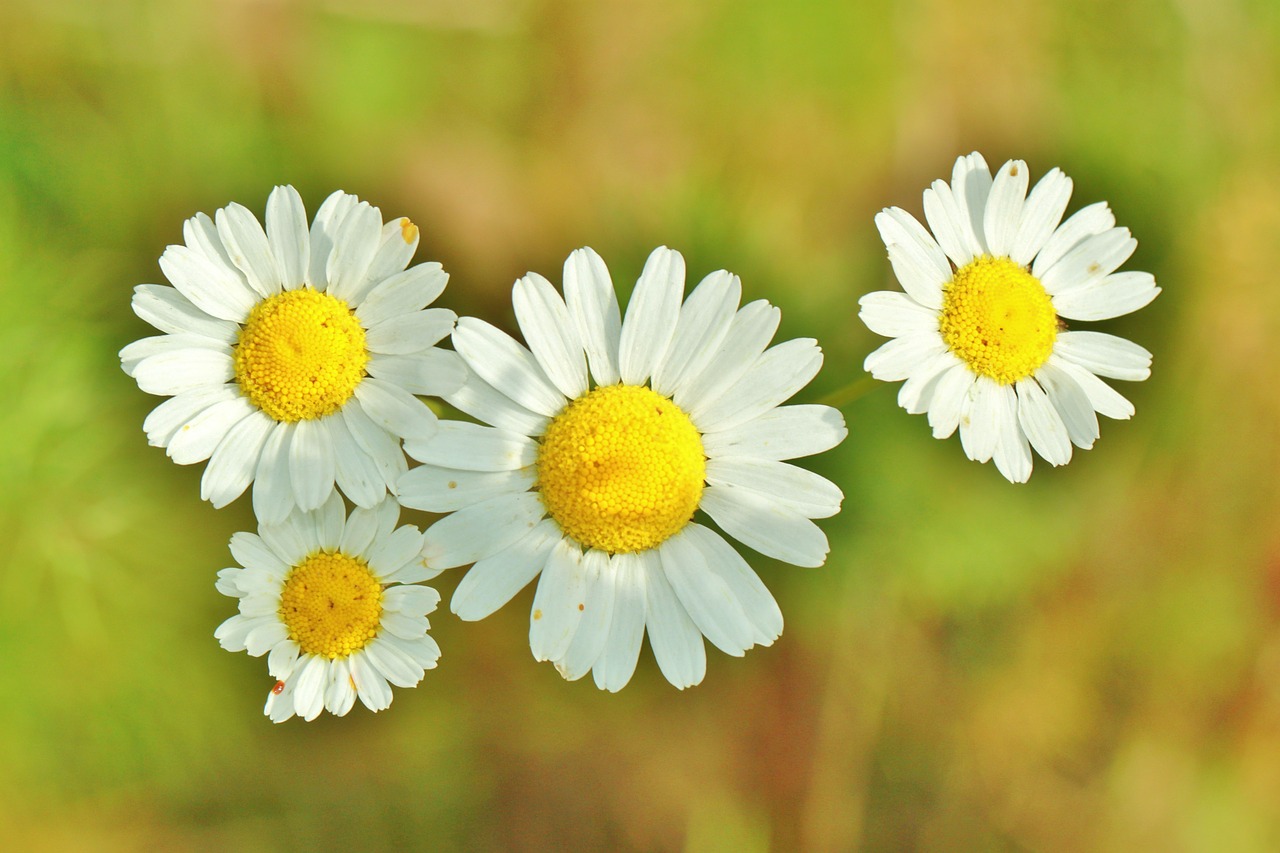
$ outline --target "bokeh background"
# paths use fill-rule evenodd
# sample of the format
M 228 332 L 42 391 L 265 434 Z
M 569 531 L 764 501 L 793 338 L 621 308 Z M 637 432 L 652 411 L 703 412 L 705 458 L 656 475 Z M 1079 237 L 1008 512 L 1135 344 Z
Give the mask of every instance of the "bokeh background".
M 1280 849 L 1280 403 L 1275 376 L 1280 356 L 1280 6 L 1269 0 L 902 1 L 328 0 L 0 0 L 0 774 L 0 836 L 11 850 L 690 850 L 1271 851 Z M 220 651 L 211 632 L 235 607 L 212 588 L 232 531 L 254 528 L 247 500 L 218 513 L 197 499 L 201 466 L 180 469 L 144 441 L 140 422 L 156 403 L 118 369 L 119 347 L 151 332 L 128 308 L 135 283 L 163 281 L 156 260 L 188 216 L 238 200 L 260 214 L 274 183 L 296 184 L 312 210 L 339 186 L 421 226 L 419 260 L 438 259 L 453 276 L 441 304 L 512 327 L 509 285 L 529 268 L 556 279 L 566 254 L 582 244 L 601 251 L 625 291 L 655 244 L 683 251 L 693 280 L 724 266 L 783 310 L 781 337 L 817 336 L 827 353 L 824 373 L 797 400 L 811 403 L 855 380 L 876 339 L 855 319 L 859 295 L 895 285 L 871 218 L 890 203 L 919 214 L 921 190 L 974 148 L 994 164 L 1024 157 L 1037 177 L 1057 164 L 1076 180 L 1072 208 L 1106 199 L 1141 243 L 1128 268 L 1153 271 L 1165 292 L 1140 314 L 1093 326 L 1137 340 L 1156 354 L 1151 380 L 1121 388 L 1138 406 L 1132 422 L 1104 422 L 1100 443 L 1061 470 L 1039 463 L 1029 486 L 1012 486 L 895 406 L 895 388 L 882 385 L 845 407 L 850 439 L 809 464 L 845 489 L 844 512 L 824 524 L 833 548 L 825 568 L 800 570 L 753 558 L 787 617 L 782 639 L 739 660 L 711 651 L 705 683 L 681 693 L 664 682 L 646 648 L 631 686 L 612 696 L 533 662 L 526 643 L 530 589 L 488 621 L 464 625 L 443 609 L 433 620 L 443 664 L 384 713 L 273 726 L 260 713 L 270 683 L 263 661 Z M 448 601 L 459 575 L 436 581 Z

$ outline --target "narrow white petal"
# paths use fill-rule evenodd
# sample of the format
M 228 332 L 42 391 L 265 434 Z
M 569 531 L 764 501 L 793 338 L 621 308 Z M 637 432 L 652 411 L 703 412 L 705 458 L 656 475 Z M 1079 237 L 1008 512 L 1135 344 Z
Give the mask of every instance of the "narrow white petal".
M 163 332 L 174 334 L 191 334 L 211 339 L 223 344 L 235 344 L 240 330 L 236 323 L 211 316 L 193 304 L 174 287 L 154 284 L 142 284 L 135 287 L 132 305 L 134 312 L 143 320 Z
M 282 623 L 278 621 L 268 621 L 252 629 L 245 637 L 245 650 L 250 656 L 259 657 L 271 650 L 275 646 L 288 638 L 288 628 Z
M 895 207 L 882 210 L 875 218 L 875 223 L 885 244 L 893 269 L 904 289 L 916 302 L 930 308 L 939 309 L 942 303 L 942 287 L 952 276 L 952 268 L 944 252 L 927 230 L 913 217 L 904 210 Z
M 1139 345 L 1120 337 L 1104 333 L 1087 331 L 1060 332 L 1054 346 L 1054 354 L 1062 359 L 1078 365 L 1100 376 L 1131 381 L 1142 381 L 1150 376 L 1151 353 Z
M 325 291 L 328 286 L 328 264 L 333 251 L 335 237 L 342 222 L 348 214 L 360 202 L 356 196 L 337 190 L 325 199 L 317 211 L 309 233 L 310 256 L 308 280 L 316 290 Z
M 1036 255 L 1045 245 L 1060 223 L 1070 198 L 1073 186 L 1072 180 L 1055 167 L 1042 177 L 1027 197 L 1010 253 L 1010 258 L 1024 267 L 1029 266 Z
M 1041 366 L 1035 377 L 1047 393 L 1056 410 L 1062 419 L 1072 443 L 1083 449 L 1090 449 L 1100 433 L 1095 411 L 1082 387 L 1060 368 L 1050 362 Z
M 330 666 L 328 683 L 325 688 L 324 699 L 324 706 L 330 713 L 336 716 L 344 716 L 351 710 L 356 699 L 356 691 L 351 678 L 348 662 L 343 659 L 333 660 Z
M 954 368 L 960 361 L 950 350 L 936 353 L 918 366 L 906 380 L 899 390 L 897 401 L 900 407 L 912 414 L 921 414 L 930 410 L 932 399 L 938 388 L 938 382 L 943 374 Z
M 260 524 L 275 524 L 284 520 L 294 505 L 292 484 L 289 478 L 289 440 L 293 432 L 289 424 L 275 424 L 263 447 L 254 481 L 252 497 L 253 510 Z
M 847 436 L 848 431 L 841 413 L 832 407 L 817 405 L 793 405 L 774 408 L 755 419 L 723 431 L 709 432 L 702 437 L 704 451 L 710 457 L 730 455 L 759 457 L 764 459 L 783 460 L 813 455 L 835 447 Z
M 813 522 L 800 513 L 753 491 L 725 486 L 708 486 L 704 491 L 700 507 L 727 533 L 745 545 L 765 555 L 797 566 L 814 567 L 822 565 L 829 550 L 828 538 Z
M 741 300 L 741 286 L 739 278 L 721 269 L 705 277 L 681 306 L 679 318 L 670 345 L 651 376 L 651 387 L 660 394 L 673 395 L 704 369 L 724 340 Z
M 784 623 L 782 614 L 774 598 L 755 572 L 730 544 L 719 534 L 698 524 L 689 524 L 683 532 L 702 552 L 706 559 L 708 568 L 725 582 L 755 629 L 755 643 L 768 646 L 782 633 Z
M 416 440 L 425 440 L 434 436 L 438 428 L 437 418 L 427 405 L 399 386 L 376 378 L 367 377 L 356 386 L 355 396 L 370 419 L 393 435 Z
M 254 411 L 235 424 L 226 434 L 211 455 L 201 481 L 201 498 L 208 501 L 216 508 L 222 508 L 238 498 L 250 484 L 257 469 L 262 448 L 274 424 L 270 418 L 258 411 Z
M 574 321 L 579 337 L 585 349 L 591 374 L 598 385 L 609 385 L 619 382 L 618 353 L 621 330 L 621 318 L 616 294 L 606 266 L 598 254 L 588 247 L 572 252 L 564 266 L 564 294 L 567 308 Z
M 584 553 L 582 563 L 585 574 L 582 614 L 573 637 L 562 659 L 556 662 L 556 668 L 565 679 L 572 681 L 579 679 L 589 671 L 600 656 L 608 637 L 614 601 L 614 576 L 608 555 L 600 551 L 592 549 Z
M 440 593 L 433 588 L 417 585 L 392 585 L 385 590 L 383 602 L 384 611 L 401 613 L 417 617 L 424 616 L 434 611 L 440 602 Z
M 546 518 L 525 535 L 498 552 L 477 561 L 458 584 L 451 601 L 451 611 L 464 621 L 475 621 L 487 617 L 507 603 L 542 571 L 552 547 L 564 537 L 556 524 Z
M 379 513 L 385 508 L 379 504 L 376 508 L 356 507 L 350 514 L 345 524 L 339 546 L 340 550 L 352 556 L 366 557 L 368 550 L 373 544 L 379 533 Z
M 954 165 L 951 185 L 951 191 L 966 222 L 974 244 L 978 247 L 977 254 L 988 253 L 984 224 L 984 214 L 992 186 L 993 180 L 988 166 L 981 154 L 973 152 L 966 156 L 959 157 Z
M 407 440 L 404 449 L 414 460 L 439 467 L 478 471 L 514 471 L 535 465 L 537 457 L 537 444 L 525 436 L 509 431 L 461 421 L 442 421 L 436 435 L 428 441 Z
M 182 426 L 174 435 L 168 445 L 167 454 L 178 464 L 183 465 L 196 463 L 209 458 L 219 444 L 235 425 L 256 412 L 250 403 L 243 397 L 234 397 L 209 407 Z
M 232 535 L 229 547 L 233 557 L 243 566 L 282 577 L 287 573 L 289 567 L 273 552 L 257 534 L 240 531 Z
M 400 273 L 393 275 L 374 286 L 355 309 L 356 316 L 367 329 L 399 316 L 421 310 L 431 303 L 443 292 L 449 278 L 439 263 L 429 262 L 416 265 Z
M 231 261 L 244 275 L 251 288 L 262 297 L 269 297 L 281 289 L 281 277 L 266 234 L 254 214 L 242 205 L 233 203 L 215 212 L 215 221 L 219 235 Z
M 938 312 L 917 303 L 905 294 L 894 291 L 878 291 L 863 295 L 859 301 L 860 308 L 859 317 L 872 332 L 887 337 L 897 337 L 938 330 Z
M 996 422 L 998 429 L 997 440 L 992 455 L 992 459 L 998 471 L 1008 480 L 1013 483 L 1025 483 L 1029 478 L 1032 471 L 1032 458 L 1029 444 L 1018 423 L 1017 404 L 1016 395 L 1012 387 L 1000 385 L 997 389 L 995 397 L 999 404 L 1000 413 Z
M 339 489 L 355 504 L 362 507 L 373 507 L 386 495 L 386 484 L 373 459 L 356 442 L 352 436 L 345 420 L 341 415 L 336 414 L 325 418 L 331 438 L 335 463 L 335 482 Z
M 863 367 L 875 378 L 884 381 L 897 381 L 907 379 L 921 366 L 934 360 L 938 355 L 948 350 L 938 331 L 934 330 L 891 339 L 866 357 Z
M 1072 457 L 1072 445 L 1065 425 L 1045 392 L 1034 379 L 1028 378 L 1017 381 L 1016 388 L 1018 400 L 1018 420 L 1023 432 L 1037 453 L 1055 466 L 1067 464 Z
M 276 271 L 284 288 L 290 290 L 298 288 L 306 282 L 310 264 L 310 235 L 305 209 L 301 197 L 292 186 L 276 186 L 268 198 L 266 209 L 266 232 Z
M 563 657 L 575 634 L 585 608 L 586 576 L 581 548 L 565 537 L 555 544 L 549 554 L 537 586 L 531 612 L 529 642 L 535 661 L 555 661 Z
M 809 518 L 825 518 L 837 513 L 844 496 L 836 485 L 815 473 L 783 462 L 747 457 L 718 457 L 707 460 L 706 479 L 710 485 L 737 487 L 751 489 L 761 496 L 784 504 Z
M 518 324 L 534 358 L 552 384 L 569 399 L 576 399 L 588 390 L 587 362 L 581 341 L 564 301 L 549 282 L 539 274 L 531 272 L 516 282 L 513 290 L 512 301 Z
M 687 412 L 701 431 L 726 429 L 748 422 L 783 403 L 811 381 L 821 367 L 823 360 L 822 352 L 813 339 L 801 338 L 784 342 L 765 351 L 739 380 L 717 398 L 695 403 Z
M 1109 319 L 1130 313 L 1148 305 L 1161 291 L 1150 273 L 1135 271 L 1115 273 L 1057 293 L 1052 298 L 1056 312 L 1061 316 L 1073 320 L 1092 321 Z
M 664 575 L 682 606 L 700 632 L 714 645 L 726 654 L 740 656 L 754 645 L 755 629 L 743 610 L 733 591 L 720 575 L 710 570 L 705 553 L 682 531 L 661 544 L 658 551 Z
M 479 319 L 464 316 L 458 322 L 452 337 L 455 350 L 467 363 L 468 368 L 493 387 L 524 408 L 549 417 L 558 413 L 565 405 L 566 399 L 549 380 L 530 352 L 505 333 Z
M 966 410 L 977 377 L 967 366 L 958 363 L 939 376 L 929 402 L 928 420 L 935 438 L 940 439 L 948 438 L 954 433 Z
M 646 382 L 665 354 L 674 333 L 678 321 L 685 280 L 685 264 L 681 254 L 664 246 L 654 250 L 649 257 L 629 301 L 619 340 L 619 369 L 622 382 L 631 385 L 640 385 Z
M 643 639 L 647 617 L 647 587 L 644 563 L 636 553 L 629 553 L 610 556 L 609 569 L 613 576 L 614 598 L 608 635 L 593 666 L 593 678 L 598 688 L 616 692 L 624 688 L 634 673 Z
M 457 316 L 451 310 L 435 308 L 409 312 L 390 318 L 370 327 L 366 336 L 366 346 L 372 353 L 404 354 L 424 352 L 452 333 Z
M 1060 225 L 1037 255 L 1032 265 L 1032 274 L 1039 278 L 1081 242 L 1093 235 L 1100 234 L 1114 227 L 1115 223 L 1114 215 L 1105 202 L 1097 202 L 1079 210 Z
M 293 674 L 299 658 L 299 648 L 295 642 L 287 640 L 276 645 L 267 656 L 268 672 L 271 676 L 280 680 L 286 680 Z
M 538 493 L 526 492 L 498 496 L 457 511 L 433 523 L 424 534 L 422 554 L 432 568 L 446 569 L 474 562 L 497 553 L 524 537 L 546 514 Z
M 405 688 L 414 687 L 422 678 L 424 674 L 423 668 L 419 666 L 410 658 L 394 646 L 382 641 L 382 637 L 378 637 L 364 647 L 363 652 L 370 663 L 394 686 Z
M 207 385 L 224 385 L 235 376 L 231 357 L 228 353 L 213 349 L 200 347 L 163 351 L 142 360 L 134 367 L 132 374 L 140 389 L 147 393 L 168 396 L 172 396 Z
M 1012 252 L 1022 215 L 1028 184 L 1028 171 L 1026 163 L 1020 160 L 1007 161 L 996 174 L 983 216 L 983 225 L 989 252 L 996 257 L 1007 256 Z
M 368 553 L 367 560 L 371 569 L 381 579 L 387 581 L 398 578 L 398 574 L 402 568 L 415 561 L 422 549 L 423 535 L 415 526 L 407 525 L 395 529 L 389 536 L 382 537 L 375 541 Z
M 239 323 L 247 317 L 259 298 L 241 277 L 229 269 L 215 264 L 198 251 L 186 246 L 170 245 L 158 260 L 163 272 L 170 282 L 191 302 L 203 312 L 219 319 Z
M 1051 297 L 1070 290 L 1091 286 L 1112 273 L 1131 256 L 1137 245 L 1127 228 L 1114 228 L 1100 234 L 1087 237 L 1055 264 L 1047 269 L 1040 280 Z
M 298 715 L 309 721 L 315 719 L 323 709 L 323 701 L 328 672 L 328 660 L 319 656 L 309 655 L 293 679 L 295 709 Z
M 534 466 L 504 471 L 481 472 L 438 467 L 434 465 L 422 465 L 407 472 L 401 479 L 398 486 L 398 499 L 404 506 L 434 512 L 450 512 L 499 495 L 528 491 L 537 479 L 537 473 Z
M 336 472 L 333 443 L 327 423 L 317 420 L 300 420 L 294 426 L 294 433 L 290 446 L 289 458 L 290 478 L 293 487 L 295 503 L 303 512 L 319 508 L 333 491 Z
M 669 682 L 680 690 L 700 683 L 705 675 L 705 650 L 702 635 L 676 596 L 662 569 L 656 553 L 649 551 L 638 555 L 645 565 L 647 601 L 646 625 L 651 646 L 660 669 Z
M 982 253 L 982 248 L 977 244 L 969 223 L 967 210 L 961 208 L 948 184 L 941 180 L 935 180 L 930 188 L 925 190 L 923 197 L 924 212 L 929 226 L 939 245 L 957 268 L 963 266 Z
M 1083 389 L 1090 403 L 1097 412 L 1113 419 L 1129 419 L 1135 412 L 1133 404 L 1091 372 L 1079 366 L 1052 356 L 1048 362 L 1063 371 Z
M 711 401 L 718 398 L 754 364 L 771 340 L 780 320 L 780 310 L 763 300 L 757 300 L 745 306 L 735 314 L 723 341 L 704 369 L 695 377 L 688 380 L 676 392 L 673 401 L 686 412 L 702 401 Z
M 143 427 L 151 446 L 166 447 L 181 428 L 205 410 L 218 403 L 239 397 L 239 390 L 236 385 L 205 385 L 177 395 L 157 406 L 144 420 Z
M 442 396 L 453 407 L 486 423 L 510 431 L 529 436 L 538 436 L 543 434 L 549 421 L 549 417 L 531 412 L 508 398 L 467 368 L 464 361 L 465 377 L 462 386 L 453 392 Z
M 361 650 L 348 659 L 352 680 L 355 684 L 358 696 L 363 704 L 372 711 L 377 712 L 388 708 L 393 698 L 391 689 L 385 678 L 372 664 Z
M 400 387 L 411 395 L 434 396 L 443 396 L 455 393 L 466 379 L 467 371 L 463 362 L 454 352 L 436 348 L 432 348 L 425 351 L 402 355 L 373 354 L 367 365 L 368 374 L 375 378 Z
M 192 352 L 196 358 L 202 357 L 205 350 L 231 357 L 231 348 L 227 344 L 203 336 L 187 333 L 165 334 L 143 338 L 126 345 L 118 354 L 125 374 L 136 376 L 137 366 L 143 361 L 156 355 Z
M 338 225 L 333 236 L 333 248 L 326 266 L 329 293 L 353 306 L 358 306 L 370 287 L 367 272 L 381 242 L 382 219 L 379 210 L 362 201 L 350 209 Z
M 986 376 L 979 376 L 970 387 L 967 399 L 963 405 L 960 421 L 961 444 L 969 459 L 984 463 L 990 460 L 995 451 L 1002 429 L 1001 418 L 1005 412 L 999 385 Z
M 405 216 L 387 222 L 382 228 L 379 245 L 368 271 L 368 280 L 374 285 L 403 271 L 412 259 L 418 247 L 420 239 L 419 229 Z
M 383 480 L 384 488 L 394 494 L 396 484 L 407 468 L 399 439 L 377 424 L 366 414 L 358 399 L 348 401 L 336 415 L 341 416 L 354 442 L 374 464 Z

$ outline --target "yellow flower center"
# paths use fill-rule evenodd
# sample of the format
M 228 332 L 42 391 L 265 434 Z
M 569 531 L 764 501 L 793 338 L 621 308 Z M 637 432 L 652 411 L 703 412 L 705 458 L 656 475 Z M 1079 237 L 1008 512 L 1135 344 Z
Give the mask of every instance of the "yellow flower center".
M 705 458 L 700 434 L 688 416 L 668 399 L 643 386 L 613 385 L 600 387 L 573 401 L 549 423 L 537 457 L 538 486 L 547 511 L 566 533 L 582 545 L 611 553 L 640 551 L 655 547 L 687 525 L 700 501 L 705 479 Z
M 279 615 L 303 653 L 319 655 L 332 659 L 345 658 L 364 647 L 378 634 L 382 609 L 382 587 L 364 560 L 341 553 L 318 552 L 308 557 L 291 571 L 284 583 L 281 595 Z
M 951 281 L 944 288 L 943 306 L 939 318 L 940 333 L 947 346 L 975 372 L 1007 385 L 1032 375 L 1050 357 L 1056 337 L 1058 319 L 1050 298 L 1041 283 L 1023 267 L 1006 257 L 980 256 L 956 271 Z
M 234 356 L 235 377 L 243 393 L 254 405 L 279 422 L 294 422 L 326 416 L 344 406 L 363 377 L 369 356 L 365 348 L 365 331 L 346 302 L 327 294 L 306 288 L 279 293 L 262 301 L 252 310 L 241 332 Z

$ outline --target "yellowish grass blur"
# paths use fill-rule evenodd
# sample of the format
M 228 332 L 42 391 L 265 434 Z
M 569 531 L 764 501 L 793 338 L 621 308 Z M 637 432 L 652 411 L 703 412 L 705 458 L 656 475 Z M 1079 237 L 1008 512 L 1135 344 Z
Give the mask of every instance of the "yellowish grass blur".
M 1280 359 L 1280 9 L 1265 0 L 877 2 L 492 0 L 253 0 L 176 2 L 0 1 L 0 515 L 0 836 L 11 850 L 211 849 L 1256 850 L 1280 850 L 1280 396 L 1273 374 Z M 849 441 L 811 464 L 845 489 L 845 511 L 824 525 L 834 546 L 827 566 L 805 571 L 754 559 L 788 619 L 780 642 L 736 660 L 711 652 L 705 684 L 680 694 L 664 682 L 646 650 L 631 686 L 612 697 L 533 662 L 526 643 L 530 591 L 481 624 L 436 614 L 442 666 L 383 713 L 273 726 L 259 713 L 270 684 L 263 661 L 221 652 L 211 632 L 234 608 L 212 588 L 231 533 L 254 524 L 246 500 L 218 513 L 198 500 L 199 468 L 178 468 L 145 443 L 140 421 L 155 404 L 118 369 L 117 349 L 150 331 L 128 309 L 133 285 L 162 278 L 155 260 L 189 215 L 237 200 L 260 213 L 272 184 L 294 183 L 312 208 L 340 187 L 421 226 L 420 260 L 440 260 L 453 277 L 441 304 L 510 327 L 509 285 L 530 268 L 554 278 L 573 247 L 593 245 L 625 287 L 656 244 L 681 249 L 694 279 L 723 266 L 741 275 L 746 294 L 781 306 L 784 337 L 817 336 L 827 365 L 801 403 L 852 382 L 877 340 L 855 318 L 860 294 L 894 285 L 871 219 L 886 204 L 920 213 L 920 190 L 974 148 L 994 163 L 1024 157 L 1037 177 L 1057 164 L 1076 180 L 1072 208 L 1106 199 L 1141 243 L 1129 267 L 1154 272 L 1165 293 L 1143 313 L 1099 325 L 1155 352 L 1152 379 L 1122 388 L 1139 410 L 1131 422 L 1104 422 L 1098 445 L 1059 471 L 1040 464 L 1028 486 L 1012 486 L 896 407 L 885 386 L 848 405 Z M 447 600 L 459 575 L 437 581 Z

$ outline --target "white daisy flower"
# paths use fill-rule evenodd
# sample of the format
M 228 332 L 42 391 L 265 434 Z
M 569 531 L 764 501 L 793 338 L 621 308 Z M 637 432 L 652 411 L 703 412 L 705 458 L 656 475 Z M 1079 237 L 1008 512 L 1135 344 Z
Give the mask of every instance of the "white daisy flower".
M 1127 228 L 1118 227 L 1106 203 L 1091 204 L 1062 222 L 1073 181 L 1055 167 L 1028 193 L 1028 168 L 1023 161 L 1007 161 L 993 179 L 983 157 L 976 152 L 957 160 L 950 185 L 940 179 L 924 192 L 924 212 L 933 234 L 900 207 L 883 210 L 875 220 L 904 292 L 873 292 L 862 297 L 860 317 L 874 333 L 894 338 L 867 357 L 865 367 L 877 380 L 904 381 L 897 401 L 911 414 L 927 413 L 935 438 L 946 439 L 958 428 L 967 457 L 980 462 L 993 461 L 1009 481 L 1026 482 L 1032 470 L 1031 448 L 1056 467 L 1071 461 L 1072 445 L 1088 450 L 1100 434 L 1096 414 L 1127 420 L 1134 412 L 1132 404 L 1098 377 L 1135 381 L 1147 379 L 1152 355 L 1139 345 L 1106 333 L 1067 330 L 1064 320 L 1102 320 L 1130 313 L 1148 304 L 1160 291 L 1149 272 L 1115 272 L 1137 247 Z
M 185 245 L 167 247 L 159 264 L 174 287 L 143 283 L 135 289 L 134 312 L 165 334 L 136 341 L 120 351 L 123 368 L 148 393 L 173 397 L 153 410 L 143 425 L 149 440 L 181 465 L 209 460 L 202 481 L 202 498 L 221 508 L 235 499 L 253 482 L 253 507 L 261 523 L 280 523 L 294 507 L 305 511 L 320 508 L 336 484 L 357 506 L 375 507 L 407 468 L 399 440 L 429 438 L 438 426 L 433 412 L 414 395 L 437 395 L 457 389 L 465 374 L 453 353 L 432 346 L 451 332 L 456 316 L 446 309 L 425 309 L 443 290 L 448 278 L 437 262 L 405 268 L 418 246 L 418 229 L 405 217 L 383 224 L 379 210 L 339 190 L 323 203 L 309 229 L 300 195 L 291 187 L 276 187 L 268 199 L 265 231 L 248 208 L 233 203 L 210 217 L 201 213 L 185 222 Z
M 449 514 L 424 534 L 424 558 L 436 570 L 474 563 L 454 593 L 451 609 L 465 620 L 481 619 L 498 609 L 541 573 L 531 613 L 530 646 L 536 659 L 550 661 L 571 681 L 592 671 L 597 686 L 616 692 L 631 679 L 646 629 L 662 674 L 679 689 L 699 683 L 706 672 L 703 636 L 727 654 L 740 656 L 755 644 L 769 645 L 780 635 L 784 619 L 771 593 L 725 538 L 692 518 L 700 509 L 728 534 L 767 556 L 802 566 L 821 566 L 829 549 L 825 534 L 810 520 L 836 514 L 844 496 L 832 482 L 783 461 L 828 450 L 847 435 L 841 414 L 824 405 L 779 406 L 815 377 L 823 359 L 813 339 L 797 339 L 766 349 L 778 326 L 780 311 L 761 299 L 740 308 L 739 278 L 721 270 L 706 277 L 682 304 L 685 268 L 681 254 L 661 247 L 650 255 L 623 320 L 605 262 L 590 249 L 575 250 L 564 266 L 564 299 L 544 277 L 532 272 L 514 284 L 514 310 L 528 348 L 482 320 L 461 318 L 451 340 L 471 373 L 451 404 L 492 426 L 445 421 L 433 440 L 406 439 L 405 450 L 423 464 L 400 479 L 400 500 L 407 506 Z
M 357 697 L 373 712 L 387 708 L 393 699 L 390 685 L 413 688 L 437 662 L 441 650 L 428 633 L 427 615 L 435 609 L 440 595 L 432 588 L 415 584 L 439 573 L 427 568 L 420 554 L 422 535 L 415 526 L 396 527 L 400 507 L 390 499 L 371 509 L 355 508 L 347 518 L 341 498 L 334 491 L 321 508 L 311 512 L 294 511 L 281 525 L 261 525 L 258 534 L 237 532 L 230 541 L 231 553 L 243 567 L 220 570 L 216 589 L 239 600 L 239 613 L 223 622 L 214 634 L 224 649 L 268 657 L 268 673 L 278 681 L 268 695 L 264 712 L 276 723 L 298 715 L 310 721 L 324 709 L 340 717 L 350 710 Z

